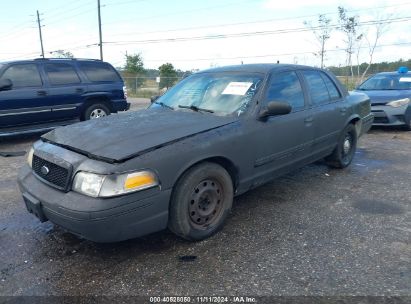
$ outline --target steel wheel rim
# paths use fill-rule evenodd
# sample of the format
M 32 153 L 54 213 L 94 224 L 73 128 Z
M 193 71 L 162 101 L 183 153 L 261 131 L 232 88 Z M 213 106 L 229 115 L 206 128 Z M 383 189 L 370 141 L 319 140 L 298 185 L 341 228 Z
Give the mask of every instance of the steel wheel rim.
M 190 220 L 192 225 L 197 228 L 204 229 L 213 224 L 217 222 L 221 216 L 223 208 L 223 199 L 224 195 L 222 186 L 219 182 L 213 179 L 208 179 L 202 181 L 194 188 L 190 198 L 188 210 Z
M 90 115 L 90 119 L 93 119 L 107 116 L 107 114 L 103 109 L 99 108 L 97 108 L 92 111 Z
M 352 155 L 353 147 L 353 137 L 351 133 L 347 133 L 345 136 L 343 143 L 342 154 L 343 161 L 346 163 L 350 161 Z

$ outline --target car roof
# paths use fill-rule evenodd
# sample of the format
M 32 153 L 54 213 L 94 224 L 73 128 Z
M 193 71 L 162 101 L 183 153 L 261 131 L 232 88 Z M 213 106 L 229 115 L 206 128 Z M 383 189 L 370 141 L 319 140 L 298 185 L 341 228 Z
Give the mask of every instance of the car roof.
M 411 72 L 404 73 L 400 73 L 397 71 L 393 72 L 381 72 L 374 75 L 374 76 L 377 75 L 393 75 L 397 76 L 397 75 L 401 76 L 402 75 L 411 76 Z
M 277 71 L 293 69 L 307 68 L 308 69 L 315 69 L 315 68 L 307 66 L 291 64 L 277 64 L 270 63 L 266 64 L 247 64 L 227 66 L 208 69 L 199 72 L 199 73 L 226 72 L 239 72 L 262 73 L 268 73 L 272 71 Z
M 102 62 L 102 61 L 98 59 L 78 58 L 34 58 L 36 59 L 16 60 L 6 61 L 0 62 L 0 64 L 5 64 L 5 65 L 13 63 L 24 63 L 43 62 L 60 62 L 75 61 Z

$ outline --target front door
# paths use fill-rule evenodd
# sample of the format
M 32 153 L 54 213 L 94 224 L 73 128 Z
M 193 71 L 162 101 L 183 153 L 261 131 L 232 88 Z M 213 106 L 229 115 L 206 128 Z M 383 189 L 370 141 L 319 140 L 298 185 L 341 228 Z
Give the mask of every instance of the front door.
M 46 120 L 50 112 L 50 108 L 45 105 L 45 100 L 47 93 L 47 89 L 45 88 L 40 75 L 37 64 L 33 63 L 23 63 L 21 64 L 14 64 L 8 67 L 0 77 L 0 79 L 10 79 L 12 83 L 12 87 L 10 90 L 0 91 L 0 127 L 9 127 L 13 126 L 37 123 Z
M 305 159 L 309 158 L 312 152 L 312 144 L 314 133 L 312 122 L 313 117 L 311 111 L 306 109 L 307 106 L 299 76 L 293 70 L 288 72 L 276 73 L 271 76 L 265 91 L 262 107 L 262 110 L 269 101 L 278 101 L 287 102 L 291 105 L 292 109 L 291 113 L 285 115 L 269 117 L 266 121 L 260 121 L 254 137 L 255 147 L 255 157 L 254 166 L 257 175 L 261 177 L 261 182 L 271 179 L 274 171 L 278 174 L 288 171 L 291 165 L 295 165 L 303 163 Z

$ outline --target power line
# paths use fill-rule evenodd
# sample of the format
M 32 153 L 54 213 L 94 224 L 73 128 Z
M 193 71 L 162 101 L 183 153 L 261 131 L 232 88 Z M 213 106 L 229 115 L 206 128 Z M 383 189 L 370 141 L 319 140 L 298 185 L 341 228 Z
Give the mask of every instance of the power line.
M 173 62 L 188 62 L 203 61 L 224 60 L 245 59 L 256 58 L 279 57 L 299 55 L 304 55 L 316 53 L 316 51 L 303 51 L 305 52 L 282 53 L 273 54 L 255 55 L 242 56 L 228 57 L 219 57 L 203 58 L 181 59 L 154 59 L 150 60 L 150 59 L 144 60 L 150 62 L 164 62 L 168 61 Z M 407 42 L 405 43 L 383 44 L 376 47 L 378 48 L 392 46 L 411 45 L 411 42 Z M 326 50 L 326 52 L 340 52 L 345 51 L 344 49 L 337 48 L 333 49 Z M 353 49 L 355 50 L 368 48 L 364 46 L 360 47 Z
M 173 13 L 167 12 L 169 13 L 163 14 L 150 16 L 143 18 L 138 18 L 139 22 L 141 20 L 146 20 L 155 19 L 159 17 L 166 17 L 184 14 L 193 12 L 198 11 L 204 11 L 213 9 L 218 8 L 231 6 L 236 5 L 240 5 L 248 2 L 252 2 L 254 0 L 244 0 L 246 1 L 239 2 L 235 2 L 218 5 L 199 8 L 182 11 Z M 114 24 L 118 22 L 116 22 L 109 22 L 104 24 L 102 25 Z M 135 18 L 129 20 L 125 19 L 121 20 L 121 22 L 133 20 L 134 22 Z
M 283 29 L 267 31 L 260 31 L 248 32 L 225 34 L 218 34 L 202 36 L 180 37 L 167 38 L 151 39 L 141 40 L 119 41 L 109 41 L 105 42 L 106 44 L 117 45 L 123 45 L 146 44 L 176 42 L 194 41 L 203 40 L 217 39 L 232 38 L 244 37 L 265 35 L 282 34 L 298 32 L 304 32 L 311 31 L 314 29 L 322 29 L 321 25 L 316 27 L 310 28 L 303 27 L 288 29 Z M 371 25 L 387 23 L 402 22 L 406 22 L 411 21 L 411 16 L 407 17 L 399 18 L 393 18 L 389 19 L 368 21 L 357 23 L 360 25 Z M 341 25 L 335 24 L 329 26 L 332 28 L 339 28 Z
M 121 33 L 120 37 L 121 36 L 137 34 L 137 35 L 142 34 L 167 33 L 171 32 L 184 31 L 189 31 L 195 29 L 205 29 L 225 27 L 231 26 L 244 25 L 264 23 L 280 21 L 284 21 L 300 19 L 314 17 L 318 17 L 319 14 L 311 14 L 309 15 L 305 15 L 293 17 L 286 17 L 274 18 L 259 20 L 244 22 L 229 23 L 223 24 L 212 25 L 191 27 L 177 28 L 176 29 L 162 30 L 139 32 L 127 32 Z M 386 5 L 382 6 L 374 7 L 374 9 L 379 9 L 383 8 L 396 7 L 407 5 L 411 5 L 411 2 L 401 3 L 403 4 L 390 5 Z M 362 11 L 369 11 L 369 8 L 365 9 L 360 9 L 346 11 L 350 13 Z M 337 12 L 330 12 L 326 13 L 322 13 L 322 15 L 334 15 L 339 13 Z

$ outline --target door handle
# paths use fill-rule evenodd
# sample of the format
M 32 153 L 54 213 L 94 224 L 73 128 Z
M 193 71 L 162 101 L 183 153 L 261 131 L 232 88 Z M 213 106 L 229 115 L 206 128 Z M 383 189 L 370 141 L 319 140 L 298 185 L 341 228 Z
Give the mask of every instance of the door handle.
M 37 90 L 37 95 L 40 96 L 46 96 L 47 94 L 47 92 L 43 90 L 39 90 L 38 92 Z
M 344 114 L 345 113 L 347 112 L 347 108 L 345 107 L 341 108 L 340 107 L 340 112 Z
M 83 93 L 84 91 L 84 89 L 80 88 L 76 88 L 76 93 Z

